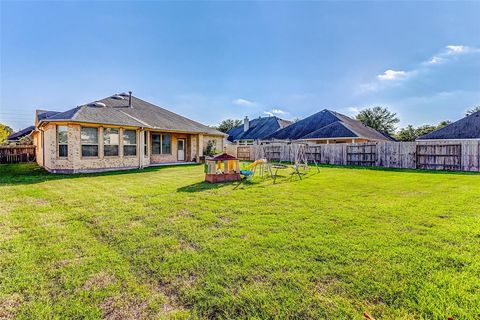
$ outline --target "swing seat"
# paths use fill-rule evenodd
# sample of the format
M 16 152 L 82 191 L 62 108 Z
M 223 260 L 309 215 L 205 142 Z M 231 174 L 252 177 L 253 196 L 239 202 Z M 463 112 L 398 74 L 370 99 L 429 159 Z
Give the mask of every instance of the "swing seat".
M 253 175 L 253 172 L 250 170 L 240 170 L 240 174 L 245 176 L 249 176 Z

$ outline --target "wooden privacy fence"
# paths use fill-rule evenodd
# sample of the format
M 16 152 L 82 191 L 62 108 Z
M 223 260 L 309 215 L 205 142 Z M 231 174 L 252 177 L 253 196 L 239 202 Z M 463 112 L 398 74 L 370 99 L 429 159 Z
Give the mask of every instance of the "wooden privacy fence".
M 237 158 L 240 160 L 250 160 L 251 157 L 250 152 L 250 147 L 248 146 L 238 146 L 237 149 Z
M 347 145 L 346 150 L 347 148 L 347 165 L 366 166 L 374 166 L 376 163 L 377 156 L 376 148 L 376 144 L 353 144 L 351 145 Z
M 462 144 L 449 144 L 447 145 L 417 145 L 416 150 L 417 168 L 422 169 L 446 170 L 450 170 L 457 171 L 462 170 Z
M 18 146 L 0 146 L 0 164 L 11 163 L 30 162 L 35 160 L 35 146 L 27 145 L 22 145 Z
M 276 143 L 265 145 L 242 146 L 230 145 L 226 146 L 226 152 L 238 157 L 243 160 L 254 160 L 265 157 L 271 161 L 279 161 L 294 162 L 299 148 L 304 147 L 308 161 L 324 164 L 366 166 L 375 166 L 391 168 L 400 168 L 461 171 L 480 171 L 480 141 L 444 141 L 442 142 L 371 142 L 360 144 L 327 144 L 315 145 Z M 248 153 L 244 148 L 249 148 Z

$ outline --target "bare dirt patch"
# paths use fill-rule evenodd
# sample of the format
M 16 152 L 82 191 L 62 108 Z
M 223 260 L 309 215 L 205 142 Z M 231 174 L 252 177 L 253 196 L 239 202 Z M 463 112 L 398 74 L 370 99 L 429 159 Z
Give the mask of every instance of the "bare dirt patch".
M 85 290 L 98 289 L 104 288 L 116 282 L 116 278 L 108 272 L 103 271 L 99 273 L 88 279 L 85 283 L 83 287 Z
M 24 299 L 23 298 L 20 294 L 13 294 L 8 296 L 0 297 L 0 320 L 5 320 L 14 319 L 15 315 L 16 315 L 16 311 L 18 308 L 22 303 Z
M 119 297 L 114 297 L 108 298 L 102 303 L 101 308 L 103 311 L 104 319 L 109 320 L 127 320 L 142 319 L 146 318 L 148 314 L 147 309 L 148 305 L 147 301 L 144 301 L 130 297 L 126 295 L 123 295 Z

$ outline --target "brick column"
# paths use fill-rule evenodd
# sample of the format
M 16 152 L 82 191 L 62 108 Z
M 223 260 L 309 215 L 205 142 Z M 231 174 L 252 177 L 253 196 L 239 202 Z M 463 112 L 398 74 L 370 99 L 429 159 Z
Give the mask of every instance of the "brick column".
M 201 134 L 200 133 L 197 137 L 197 153 L 196 160 L 198 164 L 200 161 L 200 157 L 203 156 L 203 135 Z
M 123 158 L 124 155 L 123 150 L 123 128 L 119 128 L 119 157 L 122 158 Z
M 103 135 L 104 129 L 103 127 L 99 127 L 98 130 L 98 155 L 101 160 L 104 158 L 104 142 Z

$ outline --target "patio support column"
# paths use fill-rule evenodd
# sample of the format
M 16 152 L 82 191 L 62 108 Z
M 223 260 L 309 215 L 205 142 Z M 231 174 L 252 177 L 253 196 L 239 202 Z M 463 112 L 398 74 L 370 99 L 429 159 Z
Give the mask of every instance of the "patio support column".
M 200 133 L 197 137 L 197 155 L 196 160 L 198 164 L 200 161 L 200 157 L 203 156 L 203 135 L 201 134 Z
M 141 170 L 144 166 L 143 161 L 144 163 L 144 146 L 145 148 L 144 130 L 140 129 L 139 132 L 139 151 L 138 149 L 139 155 L 139 167 Z
M 99 159 L 103 160 L 104 158 L 104 138 L 103 140 L 104 127 L 99 127 L 98 130 L 98 155 Z

